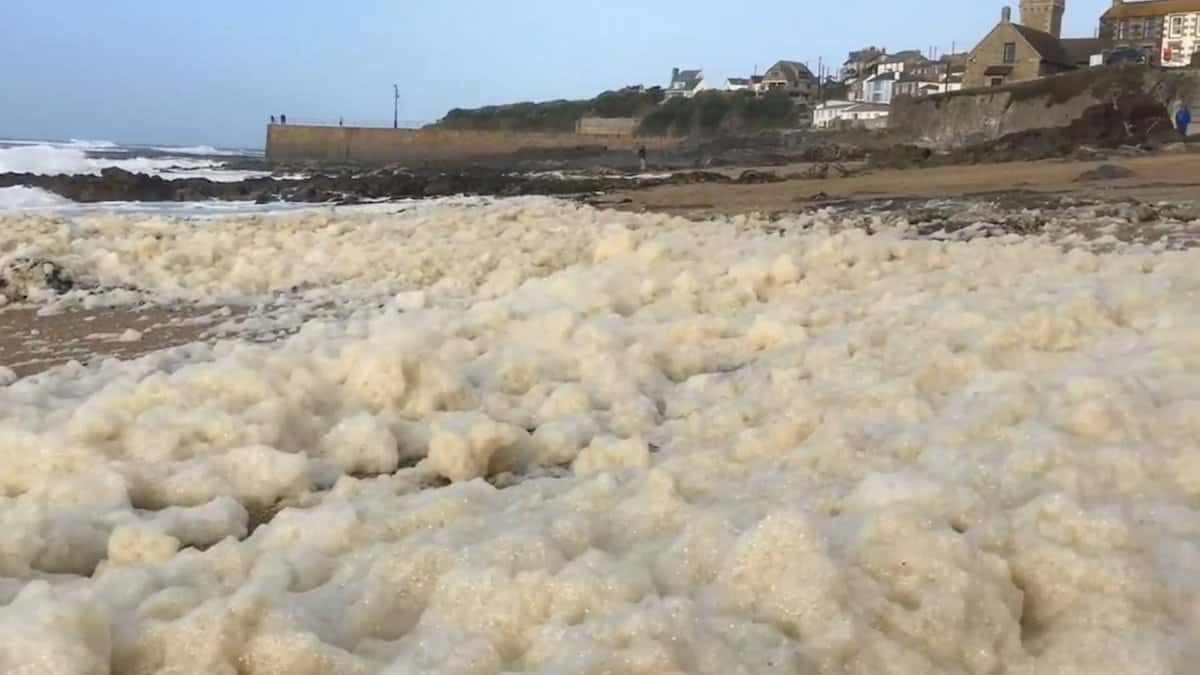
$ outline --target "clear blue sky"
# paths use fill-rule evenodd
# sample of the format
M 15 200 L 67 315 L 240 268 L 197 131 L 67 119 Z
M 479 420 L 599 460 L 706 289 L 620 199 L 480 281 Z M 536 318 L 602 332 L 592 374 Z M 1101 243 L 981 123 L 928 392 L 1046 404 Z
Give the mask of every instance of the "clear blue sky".
M 584 97 L 632 83 L 664 84 L 672 66 L 704 68 L 711 79 L 747 74 L 784 57 L 809 62 L 814 70 L 819 56 L 840 63 L 850 49 L 879 44 L 890 49 L 969 48 L 997 21 L 1002 3 L 979 0 L 874 0 L 717 2 L 710 0 L 613 0 L 589 2 L 554 0 L 93 0 L 0 0 L 0 137 L 102 139 L 127 142 L 261 146 L 268 115 L 286 113 L 293 119 L 384 121 L 392 117 L 392 82 L 401 84 L 401 119 L 432 122 L 451 108 L 525 100 Z M 1109 0 L 1068 0 L 1066 35 L 1090 36 Z

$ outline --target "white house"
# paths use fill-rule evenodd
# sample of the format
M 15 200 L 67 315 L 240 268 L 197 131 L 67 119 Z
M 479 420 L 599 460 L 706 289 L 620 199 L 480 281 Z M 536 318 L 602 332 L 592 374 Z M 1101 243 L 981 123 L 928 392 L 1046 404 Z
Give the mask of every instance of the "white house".
M 830 100 L 822 103 L 815 107 L 813 113 L 813 126 L 819 128 L 827 128 L 833 125 L 837 120 L 841 119 L 840 114 L 844 109 L 854 105 L 854 102 L 846 100 Z
M 876 103 L 856 103 L 840 111 L 842 118 L 859 125 L 870 127 L 879 127 L 886 119 L 890 112 L 890 106 Z
M 878 73 L 884 73 L 889 72 L 898 73 L 911 71 L 913 68 L 927 65 L 931 62 L 919 50 L 905 50 L 894 54 L 884 55 L 878 64 L 876 71 Z
M 1163 67 L 1185 67 L 1190 66 L 1193 54 L 1200 50 L 1200 11 L 1170 14 L 1165 17 L 1163 28 L 1162 63 Z
M 881 72 L 867 78 L 863 84 L 863 101 L 871 103 L 890 104 L 895 94 L 895 85 L 899 74 L 895 72 Z
M 724 90 L 728 92 L 753 91 L 752 83 L 750 78 L 727 78 Z
M 880 126 L 887 117 L 890 111 L 890 107 L 883 104 L 837 100 L 831 100 L 817 106 L 814 110 L 814 126 L 820 128 L 827 128 L 846 123 L 859 126 L 876 127 Z
M 701 91 L 705 89 L 703 70 L 682 70 L 674 67 L 670 83 L 664 91 L 665 100 L 676 98 L 691 98 Z

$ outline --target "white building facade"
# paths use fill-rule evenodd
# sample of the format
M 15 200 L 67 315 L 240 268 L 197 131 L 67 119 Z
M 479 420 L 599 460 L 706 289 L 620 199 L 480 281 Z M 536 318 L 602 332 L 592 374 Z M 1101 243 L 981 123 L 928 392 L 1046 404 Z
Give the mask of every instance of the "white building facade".
M 669 100 L 677 98 L 691 98 L 706 88 L 704 75 L 702 70 L 683 70 L 676 68 L 672 70 L 672 75 L 669 85 L 664 91 L 664 100 Z
M 878 128 L 884 126 L 890 111 L 890 107 L 884 104 L 848 101 L 828 101 L 816 107 L 813 114 L 813 126 L 819 128 L 828 128 L 845 125 L 861 126 L 871 128 Z
M 841 119 L 840 115 L 841 111 L 855 103 L 848 100 L 830 100 L 820 104 L 813 109 L 813 126 L 817 128 L 828 128 L 834 125 L 837 120 Z
M 895 85 L 899 75 L 895 72 L 880 72 L 866 79 L 863 84 L 862 102 L 874 103 L 887 105 L 891 103 L 895 93 Z
M 1191 65 L 1193 55 L 1200 50 L 1200 12 L 1170 14 L 1165 17 L 1163 28 L 1162 67 L 1187 67 Z

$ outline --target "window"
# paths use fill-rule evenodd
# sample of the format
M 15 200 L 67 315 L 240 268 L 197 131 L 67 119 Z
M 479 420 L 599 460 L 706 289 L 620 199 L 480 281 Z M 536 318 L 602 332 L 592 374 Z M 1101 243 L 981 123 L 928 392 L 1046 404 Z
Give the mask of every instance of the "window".
M 1184 27 L 1184 17 L 1180 16 L 1176 16 L 1170 18 L 1170 37 L 1175 38 L 1183 37 Z
M 1139 39 L 1143 37 L 1144 33 L 1144 25 L 1142 21 L 1133 21 L 1130 26 L 1130 35 L 1131 39 Z
M 1007 64 L 1015 63 L 1016 59 L 1016 43 L 1011 42 L 1009 43 L 1005 43 L 1003 47 L 1003 62 Z
M 1125 40 L 1128 33 L 1128 21 L 1122 21 L 1118 24 L 1117 31 L 1117 38 L 1120 40 Z
M 990 82 L 990 86 L 994 87 L 998 87 L 1003 85 L 1003 78 L 999 77 L 993 77 Z

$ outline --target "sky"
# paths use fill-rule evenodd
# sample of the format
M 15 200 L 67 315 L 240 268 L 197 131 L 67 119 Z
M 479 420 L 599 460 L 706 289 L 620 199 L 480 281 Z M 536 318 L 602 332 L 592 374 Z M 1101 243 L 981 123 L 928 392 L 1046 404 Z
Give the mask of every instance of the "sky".
M 389 123 L 393 112 L 393 82 L 400 86 L 400 118 L 407 121 L 432 122 L 452 108 L 530 100 L 585 97 L 630 84 L 666 84 L 672 67 L 703 68 L 710 82 L 764 70 L 779 59 L 841 64 L 850 50 L 876 44 L 890 50 L 968 50 L 997 22 L 1002 4 L 977 0 L 835 0 L 759 0 L 745 3 L 708 0 L 610 0 L 591 2 L 553 0 L 233 0 L 0 0 L 0 138 L 83 139 L 136 143 L 262 147 L 269 115 L 286 114 L 293 120 Z M 1091 36 L 1110 0 L 1068 0 L 1064 36 Z

